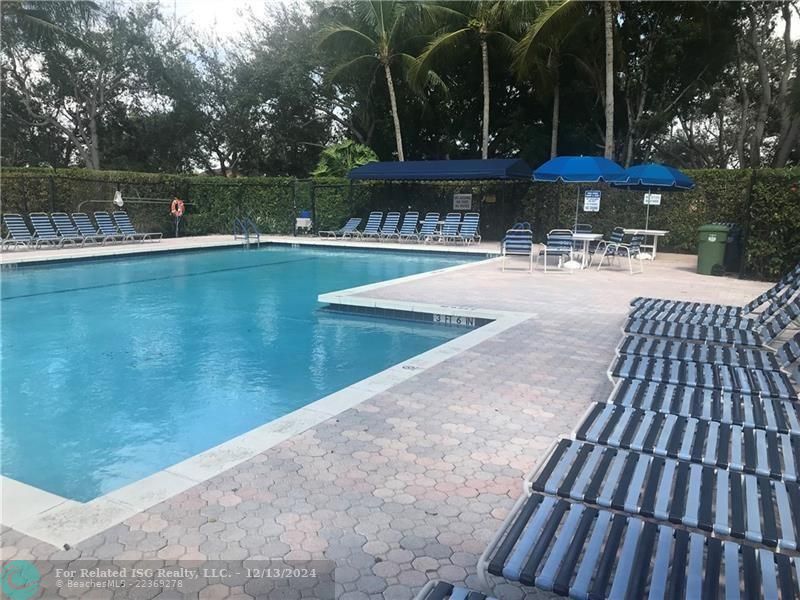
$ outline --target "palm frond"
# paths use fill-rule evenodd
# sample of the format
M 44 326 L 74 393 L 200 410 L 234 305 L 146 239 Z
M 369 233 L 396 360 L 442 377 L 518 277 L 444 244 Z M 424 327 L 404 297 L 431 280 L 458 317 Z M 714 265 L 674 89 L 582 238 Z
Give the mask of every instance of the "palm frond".
M 375 49 L 375 41 L 364 33 L 350 26 L 340 23 L 335 23 L 325 27 L 318 32 L 316 41 L 317 47 L 322 47 L 332 42 L 333 38 L 340 39 L 338 38 L 350 39 L 366 46 L 373 50 Z
M 378 61 L 375 55 L 369 54 L 356 57 L 351 60 L 339 65 L 330 71 L 327 77 L 332 81 L 336 80 L 341 75 L 356 68 L 357 66 L 366 65 L 370 63 L 377 63 Z
M 513 69 L 520 75 L 525 76 L 530 75 L 533 65 L 537 63 L 536 53 L 541 50 L 541 46 L 547 44 L 557 46 L 567 37 L 574 27 L 576 20 L 576 13 L 583 10 L 581 4 L 578 0 L 558 0 L 548 3 L 547 7 L 543 9 L 514 49 Z
M 446 93 L 450 91 L 444 80 L 434 71 L 430 69 L 422 72 L 418 59 L 406 53 L 400 53 L 392 57 L 397 60 L 406 74 L 406 79 L 411 87 L 418 95 L 423 96 L 426 91 L 431 88 L 437 88 Z

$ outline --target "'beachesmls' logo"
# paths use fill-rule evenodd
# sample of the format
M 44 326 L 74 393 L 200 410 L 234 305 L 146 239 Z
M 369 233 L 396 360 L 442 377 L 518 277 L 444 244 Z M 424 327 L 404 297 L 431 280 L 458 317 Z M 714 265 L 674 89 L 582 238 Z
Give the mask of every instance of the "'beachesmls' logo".
M 41 575 L 36 567 L 32 562 L 25 560 L 10 560 L 3 563 L 0 582 L 0 589 L 2 589 L 3 597 L 13 600 L 26 600 L 33 597 L 39 591 L 39 583 Z

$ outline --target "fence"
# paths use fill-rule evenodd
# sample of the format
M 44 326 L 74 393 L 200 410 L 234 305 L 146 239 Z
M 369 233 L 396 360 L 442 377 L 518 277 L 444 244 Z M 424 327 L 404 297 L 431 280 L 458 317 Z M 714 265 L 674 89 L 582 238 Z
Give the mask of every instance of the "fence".
M 18 213 L 113 209 L 113 194 L 118 188 L 126 199 L 126 209 L 140 228 L 174 234 L 167 201 L 176 194 L 188 203 L 182 235 L 230 233 L 234 217 L 249 216 L 265 233 L 290 233 L 299 210 L 312 210 L 316 229 L 336 229 L 350 216 L 364 216 L 371 210 L 408 210 L 448 212 L 453 209 L 453 193 L 472 194 L 472 209 L 481 213 L 481 231 L 485 239 L 496 240 L 517 220 L 531 221 L 539 241 L 550 228 L 569 226 L 574 222 L 576 186 L 523 182 L 375 182 L 350 184 L 347 180 L 330 178 L 307 180 L 259 177 L 229 179 L 216 177 L 106 171 L 34 169 L 3 169 L 0 173 L 1 211 Z M 660 247 L 667 251 L 692 252 L 696 250 L 696 229 L 701 224 L 714 221 L 740 222 L 747 235 L 746 273 L 751 276 L 774 277 L 800 261 L 800 167 L 776 170 L 700 170 L 687 172 L 698 183 L 694 191 L 662 195 L 662 205 L 651 208 L 650 227 L 671 231 Z M 641 193 L 599 186 L 581 186 L 603 190 L 599 213 L 580 213 L 580 221 L 591 224 L 596 232 L 608 232 L 615 226 L 644 226 L 645 212 Z M 138 203 L 135 198 L 164 198 L 164 204 Z

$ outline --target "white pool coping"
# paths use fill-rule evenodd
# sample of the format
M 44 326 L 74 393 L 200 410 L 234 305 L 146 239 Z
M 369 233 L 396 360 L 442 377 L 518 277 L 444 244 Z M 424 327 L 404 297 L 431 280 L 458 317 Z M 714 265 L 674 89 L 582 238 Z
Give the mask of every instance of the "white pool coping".
M 103 246 L 93 245 L 85 247 L 66 246 L 60 249 L 16 250 L 7 250 L 0 252 L 0 266 L 7 268 L 29 264 L 45 265 L 68 261 L 84 260 L 130 256 L 231 247 L 243 247 L 243 240 L 234 238 L 229 235 L 209 235 L 178 238 L 167 238 L 157 241 L 136 242 Z M 444 253 L 495 255 L 499 254 L 499 242 L 483 242 L 479 244 L 457 245 L 410 243 L 402 243 L 394 241 L 363 241 L 303 236 L 275 235 L 263 235 L 260 242 L 265 245 L 282 245 L 361 249 L 373 249 Z
M 192 487 L 208 480 L 262 453 L 276 445 L 349 409 L 438 364 L 463 352 L 536 315 L 532 313 L 526 313 L 378 299 L 362 296 L 365 292 L 489 263 L 499 263 L 500 259 L 495 258 L 455 266 L 319 295 L 319 303 L 351 306 L 363 306 L 455 316 L 487 319 L 491 322 L 311 403 L 290 413 L 137 481 L 85 503 L 68 499 L 0 475 L 0 524 L 58 547 L 72 546 Z

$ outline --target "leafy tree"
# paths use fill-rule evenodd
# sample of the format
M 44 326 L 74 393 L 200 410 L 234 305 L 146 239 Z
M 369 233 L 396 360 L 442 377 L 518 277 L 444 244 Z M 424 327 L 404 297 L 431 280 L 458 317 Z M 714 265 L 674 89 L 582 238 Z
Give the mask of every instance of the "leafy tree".
M 115 102 L 134 91 L 133 100 L 143 102 L 145 98 L 135 93 L 141 86 L 144 57 L 150 49 L 149 31 L 159 16 L 154 5 L 138 5 L 121 14 L 105 10 L 101 13 L 76 11 L 62 14 L 68 21 L 59 25 L 70 34 L 66 37 L 58 35 L 46 38 L 28 39 L 28 43 L 3 43 L 3 87 L 15 90 L 25 110 L 11 114 L 29 127 L 50 128 L 67 138 L 86 167 L 98 169 L 101 165 L 101 121 Z M 24 34 L 11 19 L 3 19 L 3 28 L 11 28 L 10 37 L 19 41 Z M 79 38 L 86 43 L 78 47 L 73 44 L 73 38 Z
M 318 165 L 311 174 L 316 177 L 344 177 L 353 168 L 372 162 L 378 162 L 378 156 L 368 147 L 351 140 L 346 140 L 327 147 L 322 151 Z

